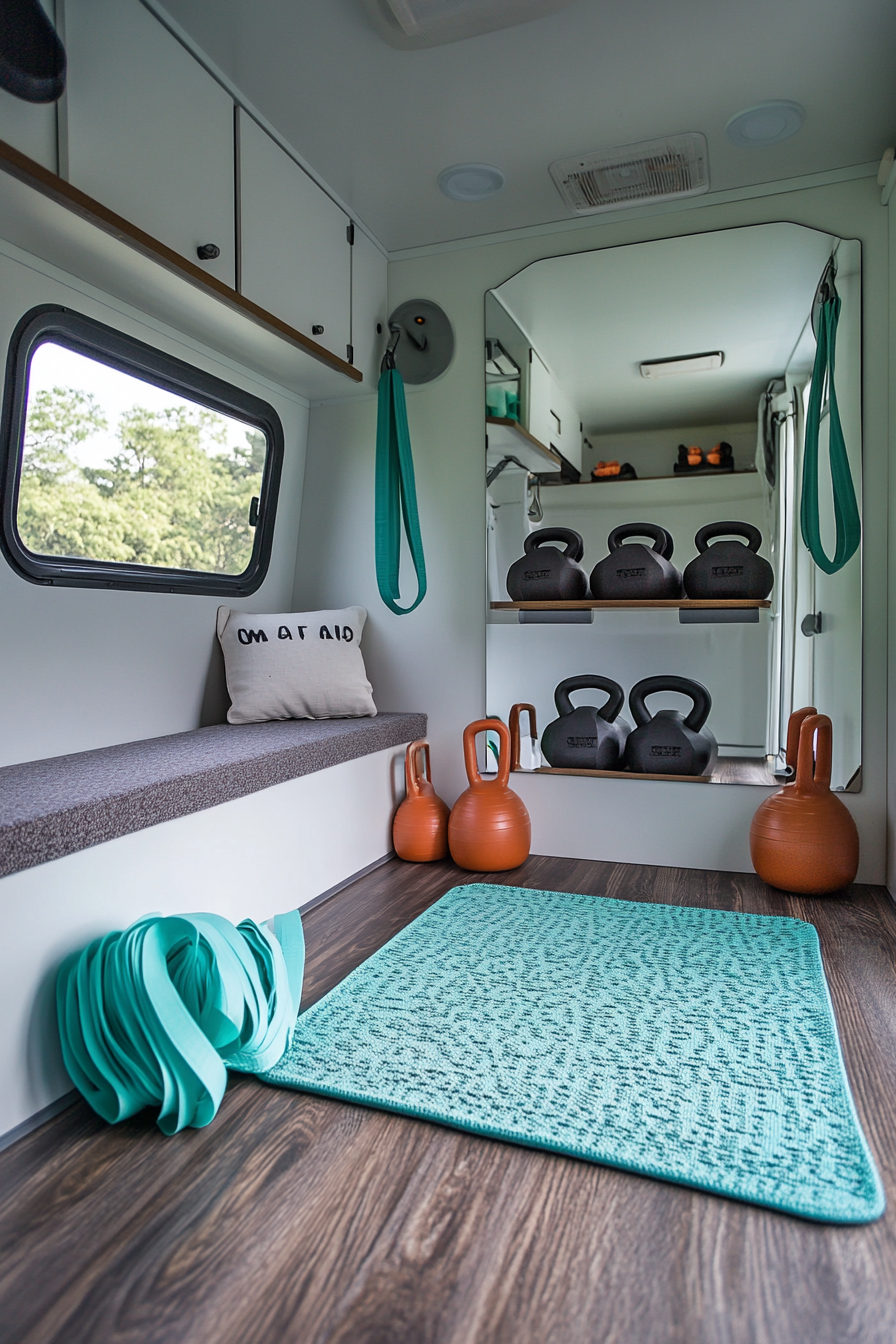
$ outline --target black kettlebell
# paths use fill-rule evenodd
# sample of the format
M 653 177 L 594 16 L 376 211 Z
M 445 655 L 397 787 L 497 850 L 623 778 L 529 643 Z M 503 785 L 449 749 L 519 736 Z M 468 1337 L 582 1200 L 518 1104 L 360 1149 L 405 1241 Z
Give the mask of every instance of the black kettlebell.
M 691 679 L 673 675 L 648 677 L 636 684 L 629 693 L 629 706 L 637 727 L 627 737 L 623 762 L 624 768 L 636 773 L 698 775 L 710 774 L 715 765 L 718 754 L 717 742 L 710 730 L 704 727 L 712 702 L 708 690 L 701 684 Z M 663 691 L 678 691 L 693 699 L 693 707 L 685 718 L 678 710 L 663 709 L 651 717 L 645 703 L 646 696 Z
M 627 735 L 631 730 L 629 724 L 617 718 L 625 698 L 623 688 L 613 680 L 597 675 L 584 674 L 561 681 L 554 693 L 555 704 L 560 717 L 549 724 L 542 733 L 541 750 L 548 763 L 555 768 L 577 768 L 593 770 L 617 770 Z M 605 690 L 610 699 L 599 709 L 591 705 L 571 706 L 570 692 L 591 688 Z
M 524 543 L 524 556 L 512 564 L 507 575 L 507 590 L 512 601 L 551 601 L 584 599 L 587 595 L 587 576 L 578 563 L 583 556 L 584 544 L 581 534 L 571 529 L 553 526 L 530 533 Z M 565 550 L 561 551 L 545 544 L 554 541 L 565 544 Z
M 599 562 L 591 572 L 590 585 L 592 597 L 597 600 L 627 600 L 676 599 L 682 596 L 682 575 L 670 562 L 674 543 L 670 533 L 658 525 L 647 523 L 628 523 L 615 528 L 608 537 L 609 555 Z M 652 537 L 654 542 L 652 549 L 641 543 L 621 545 L 629 537 Z
M 695 543 L 700 554 L 686 566 L 683 577 L 686 596 L 692 599 L 765 599 L 773 587 L 774 575 L 770 563 L 757 554 L 762 538 L 759 529 L 746 522 L 726 521 L 705 525 L 696 534 Z M 732 535 L 745 538 L 746 544 L 738 540 L 719 541 L 709 545 L 713 538 Z

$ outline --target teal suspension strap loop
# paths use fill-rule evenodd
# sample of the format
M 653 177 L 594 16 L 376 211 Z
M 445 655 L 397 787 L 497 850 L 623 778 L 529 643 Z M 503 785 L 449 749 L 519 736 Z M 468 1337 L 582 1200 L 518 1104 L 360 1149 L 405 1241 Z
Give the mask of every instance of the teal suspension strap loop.
M 73 1082 L 95 1111 L 112 1124 L 152 1105 L 159 1105 L 158 1125 L 166 1135 L 211 1122 L 224 1094 L 227 1070 L 262 1073 L 278 1062 L 290 1042 L 300 1004 L 304 967 L 304 938 L 298 910 L 274 919 L 274 934 L 248 920 L 236 927 L 218 915 L 152 916 L 138 921 L 125 931 L 108 934 L 65 960 L 57 978 L 57 1010 L 64 1062 Z
M 861 539 L 861 523 L 839 413 L 834 379 L 836 334 L 842 304 L 831 279 L 826 277 L 822 285 L 822 302 L 817 323 L 817 348 L 807 411 L 800 511 L 800 523 L 803 540 L 818 567 L 830 575 L 839 571 L 857 550 Z M 835 555 L 829 559 L 823 548 L 820 532 L 818 486 L 819 433 L 824 385 L 827 380 L 829 419 L 829 455 L 836 529 Z
M 413 461 L 407 419 L 403 380 L 395 367 L 393 353 L 400 329 L 395 327 L 393 338 L 384 358 L 378 388 L 378 408 L 375 483 L 375 559 L 378 589 L 383 602 L 397 615 L 408 614 L 422 602 L 427 590 L 425 562 L 418 515 Z M 399 577 L 402 521 L 413 563 L 417 582 L 417 597 L 410 607 L 401 608 L 396 604 L 400 596 Z

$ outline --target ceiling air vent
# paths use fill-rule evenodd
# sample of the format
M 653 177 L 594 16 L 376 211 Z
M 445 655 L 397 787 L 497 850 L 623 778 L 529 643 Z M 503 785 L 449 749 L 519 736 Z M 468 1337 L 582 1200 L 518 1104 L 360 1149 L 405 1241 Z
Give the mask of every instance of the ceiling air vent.
M 425 48 L 466 39 L 531 21 L 567 7 L 574 0 L 361 0 L 380 35 L 392 46 L 405 49 Z
M 705 193 L 709 187 L 707 148 L 705 137 L 699 133 L 689 133 L 600 151 L 589 155 L 557 161 L 550 166 L 550 173 L 566 204 L 576 214 L 588 214 L 622 208 L 648 201 L 659 202 Z

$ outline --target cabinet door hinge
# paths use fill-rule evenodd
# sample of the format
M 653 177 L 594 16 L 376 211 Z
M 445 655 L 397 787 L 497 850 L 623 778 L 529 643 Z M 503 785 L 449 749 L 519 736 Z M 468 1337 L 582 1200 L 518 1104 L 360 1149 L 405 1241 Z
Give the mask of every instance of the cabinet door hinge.
M 346 349 L 346 359 L 349 364 L 353 364 L 354 351 L 352 344 L 347 344 Z
M 349 223 L 346 229 L 346 235 L 349 246 L 353 246 L 355 239 L 355 229 L 353 223 Z

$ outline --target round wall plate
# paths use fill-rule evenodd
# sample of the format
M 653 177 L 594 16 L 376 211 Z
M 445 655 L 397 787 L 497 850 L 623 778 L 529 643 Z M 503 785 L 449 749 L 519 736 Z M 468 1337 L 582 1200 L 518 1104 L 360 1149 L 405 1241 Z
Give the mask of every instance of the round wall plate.
M 389 317 L 389 327 L 398 326 L 402 332 L 394 352 L 395 365 L 405 382 L 411 384 L 424 384 L 440 376 L 450 365 L 454 357 L 455 339 L 452 324 L 443 309 L 437 304 L 428 300 L 412 300 L 399 305 Z

